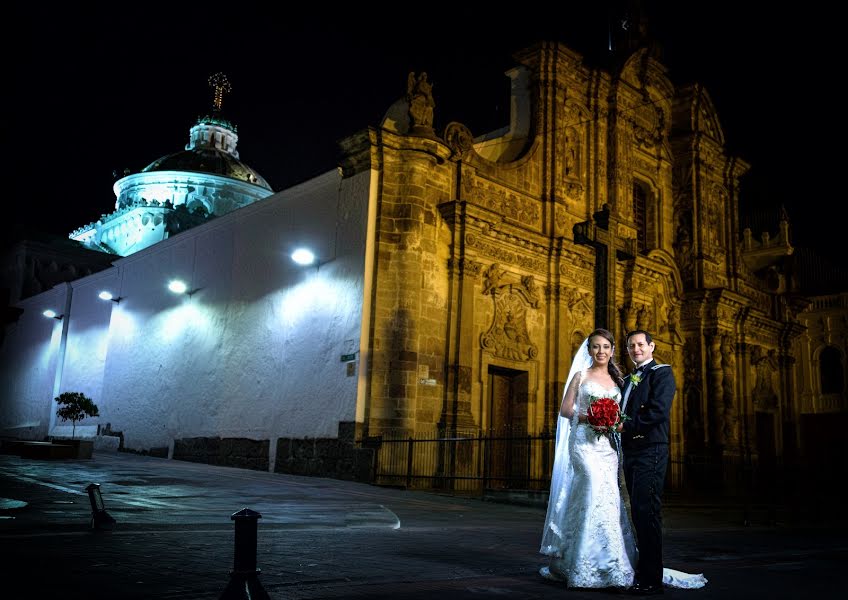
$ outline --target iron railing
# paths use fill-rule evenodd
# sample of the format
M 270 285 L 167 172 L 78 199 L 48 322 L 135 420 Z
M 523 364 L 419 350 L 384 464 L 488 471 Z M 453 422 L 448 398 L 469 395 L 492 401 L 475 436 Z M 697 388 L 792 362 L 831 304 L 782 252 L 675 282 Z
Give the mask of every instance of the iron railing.
M 374 448 L 373 482 L 378 485 L 403 487 L 413 489 L 440 489 L 458 492 L 478 493 L 494 489 L 548 490 L 554 450 L 553 435 L 545 432 L 537 435 L 505 430 L 501 431 L 454 431 L 447 433 L 435 431 L 425 432 L 412 436 L 405 432 L 385 431 L 379 436 L 362 440 L 361 445 Z

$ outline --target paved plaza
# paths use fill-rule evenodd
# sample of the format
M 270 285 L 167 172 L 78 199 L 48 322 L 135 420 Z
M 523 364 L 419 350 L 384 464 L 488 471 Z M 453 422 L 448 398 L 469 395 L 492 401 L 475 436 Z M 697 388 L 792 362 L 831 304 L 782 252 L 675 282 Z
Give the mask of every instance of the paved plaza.
M 538 570 L 545 562 L 538 552 L 545 507 L 510 504 L 424 492 L 399 490 L 328 479 L 293 476 L 206 465 L 120 453 L 96 452 L 91 460 L 37 460 L 0 455 L 0 535 L 6 600 L 41 598 L 210 599 L 222 597 L 234 565 L 234 513 L 246 508 L 258 512 L 256 565 L 262 570 L 256 580 L 271 599 L 363 598 L 390 599 L 552 598 L 589 599 L 622 596 L 617 590 L 575 591 L 539 578 Z M 839 576 L 848 562 L 848 527 L 808 507 L 801 511 L 751 506 L 746 526 L 742 506 L 688 502 L 668 505 L 665 523 L 665 558 L 667 567 L 705 574 L 710 583 L 702 590 L 666 590 L 665 598 L 700 600 L 719 598 L 841 598 Z M 106 512 L 117 521 L 112 531 L 91 529 L 91 507 L 85 487 L 99 483 Z

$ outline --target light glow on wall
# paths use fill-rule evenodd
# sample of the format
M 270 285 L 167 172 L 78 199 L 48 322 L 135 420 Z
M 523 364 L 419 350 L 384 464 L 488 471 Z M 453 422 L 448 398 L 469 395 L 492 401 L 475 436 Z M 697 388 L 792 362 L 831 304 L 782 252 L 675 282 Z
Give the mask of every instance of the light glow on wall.
M 98 296 L 100 299 L 108 301 L 113 299 L 113 295 L 108 291 L 104 291 L 99 292 Z
M 112 312 L 110 326 L 112 334 L 125 341 L 129 341 L 136 332 L 136 322 L 130 312 L 119 310 Z
M 180 306 L 168 311 L 162 315 L 162 320 L 157 324 L 159 334 L 164 342 L 171 342 L 187 334 L 192 330 L 196 333 L 203 333 L 203 330 L 207 327 L 210 320 L 206 310 L 193 303 L 185 303 Z M 155 326 L 152 331 L 157 331 Z
M 291 288 L 284 293 L 281 305 L 281 319 L 287 326 L 294 326 L 306 318 L 315 316 L 325 312 L 330 313 L 337 306 L 338 292 L 324 277 L 316 276 L 303 283 Z

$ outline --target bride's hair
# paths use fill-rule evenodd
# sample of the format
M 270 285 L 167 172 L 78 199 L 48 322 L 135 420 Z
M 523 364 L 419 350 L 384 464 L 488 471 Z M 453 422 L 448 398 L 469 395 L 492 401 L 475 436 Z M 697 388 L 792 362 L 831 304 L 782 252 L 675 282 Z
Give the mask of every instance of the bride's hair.
M 610 342 L 611 348 L 610 357 L 608 363 L 608 372 L 615 383 L 622 389 L 624 385 L 624 381 L 621 369 L 618 366 L 615 359 L 615 344 L 613 334 L 609 331 L 602 328 L 597 328 L 587 338 L 586 342 L 587 346 L 587 351 L 591 346 L 591 341 L 593 337 L 600 336 Z

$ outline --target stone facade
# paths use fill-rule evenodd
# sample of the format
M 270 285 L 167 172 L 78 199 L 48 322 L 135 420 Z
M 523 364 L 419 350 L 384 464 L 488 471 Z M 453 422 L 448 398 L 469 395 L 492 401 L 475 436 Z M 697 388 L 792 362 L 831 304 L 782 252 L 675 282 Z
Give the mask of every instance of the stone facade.
M 475 136 L 461 123 L 449 123 L 440 136 L 415 126 L 415 118 L 402 115 L 403 101 L 393 106 L 383 124 L 343 141 L 345 176 L 370 169 L 377 204 L 371 314 L 367 389 L 360 396 L 363 435 L 372 437 L 391 432 L 413 435 L 429 431 L 490 431 L 507 427 L 533 436 L 552 429 L 575 346 L 596 326 L 608 327 L 622 341 L 626 331 L 641 327 L 654 333 L 657 360 L 671 364 L 679 387 L 672 415 L 672 481 L 681 485 L 687 464 L 723 465 L 779 457 L 803 444 L 798 429 L 784 426 L 804 412 L 824 409 L 845 410 L 845 378 L 835 396 L 820 393 L 802 360 L 814 367 L 825 328 L 844 372 L 846 343 L 835 332 L 846 326 L 844 298 L 830 302 L 827 316 L 793 289 L 770 286 L 763 267 L 778 268 L 791 251 L 788 242 L 770 253 L 743 243 L 739 219 L 739 181 L 750 165 L 726 152 L 725 136 L 707 90 L 700 86 L 674 87 L 663 66 L 646 50 L 635 51 L 614 73 L 587 67 L 582 57 L 559 43 L 542 43 L 517 54 L 518 67 L 511 72 L 514 110 L 509 131 L 499 136 Z M 623 343 L 619 344 L 619 363 L 628 365 Z

